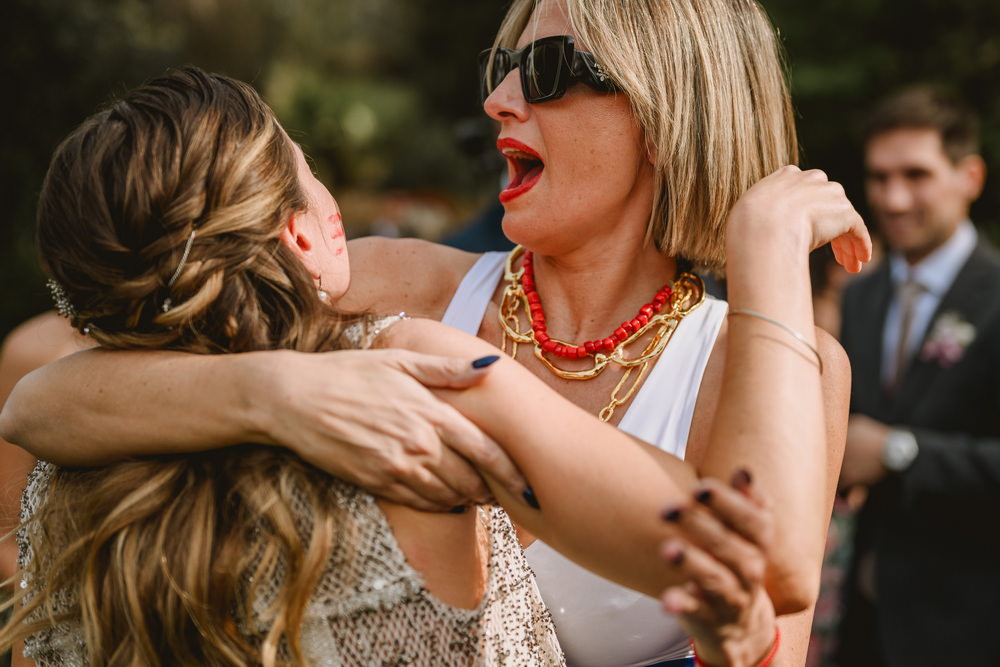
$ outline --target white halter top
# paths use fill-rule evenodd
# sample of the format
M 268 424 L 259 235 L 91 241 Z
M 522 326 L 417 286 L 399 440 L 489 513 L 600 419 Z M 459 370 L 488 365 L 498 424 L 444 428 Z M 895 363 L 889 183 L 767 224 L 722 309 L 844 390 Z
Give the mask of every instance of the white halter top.
M 545 602 L 555 622 L 557 634 L 569 665 L 577 667 L 637 667 L 690 656 L 689 640 L 675 617 L 664 612 L 659 601 L 606 580 L 578 566 L 538 540 L 524 550 Z M 667 347 L 632 400 L 618 428 L 683 459 L 688 435 L 702 376 L 728 308 L 725 302 L 707 296 L 704 303 L 681 321 Z M 443 318 L 444 323 L 477 336 L 492 296 L 503 274 L 506 252 L 485 253 L 463 278 Z

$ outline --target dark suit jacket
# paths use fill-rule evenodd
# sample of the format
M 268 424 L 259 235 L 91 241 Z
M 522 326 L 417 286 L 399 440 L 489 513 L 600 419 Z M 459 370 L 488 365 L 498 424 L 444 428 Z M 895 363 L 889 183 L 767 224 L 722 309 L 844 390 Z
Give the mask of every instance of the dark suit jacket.
M 872 621 L 874 640 L 887 664 L 911 667 L 923 665 L 1000 666 L 1000 254 L 982 239 L 941 302 L 894 397 L 886 396 L 881 382 L 882 331 L 892 291 L 887 262 L 851 285 L 844 296 L 842 342 L 850 358 L 853 375 L 851 409 L 883 422 L 912 429 L 919 443 L 919 454 L 909 470 L 889 476 L 874 486 L 858 518 L 854 553 L 874 550 L 877 605 Z M 918 358 L 939 317 L 952 312 L 975 327 L 976 335 L 959 362 L 949 366 L 934 359 Z M 853 567 L 848 581 L 845 632 L 858 632 L 849 619 L 859 601 L 853 586 L 856 573 Z M 842 665 L 868 663 L 845 658 Z M 846 647 L 857 639 L 843 636 Z

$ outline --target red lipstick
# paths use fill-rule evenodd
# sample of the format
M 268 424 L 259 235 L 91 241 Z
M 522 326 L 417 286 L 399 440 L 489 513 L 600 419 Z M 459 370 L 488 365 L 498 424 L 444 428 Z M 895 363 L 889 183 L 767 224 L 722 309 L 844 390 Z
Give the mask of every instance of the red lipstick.
M 539 180 L 544 170 L 544 163 L 536 151 L 530 147 L 512 138 L 500 138 L 497 142 L 497 147 L 507 160 L 511 176 L 509 184 L 499 195 L 500 203 L 506 203 L 530 190 Z

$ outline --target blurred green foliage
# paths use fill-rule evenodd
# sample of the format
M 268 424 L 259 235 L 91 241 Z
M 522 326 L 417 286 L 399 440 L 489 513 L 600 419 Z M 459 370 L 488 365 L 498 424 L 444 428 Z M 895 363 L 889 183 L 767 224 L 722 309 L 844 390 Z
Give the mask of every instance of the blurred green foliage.
M 48 158 L 60 139 L 105 101 L 169 67 L 189 63 L 251 82 L 264 94 L 295 138 L 302 142 L 321 176 L 344 203 L 345 218 L 361 230 L 379 211 L 359 204 L 352 212 L 343 193 L 418 192 L 459 204 L 460 213 L 491 197 L 496 178 L 481 167 L 493 141 L 479 107 L 474 62 L 477 52 L 489 44 L 506 8 L 503 0 L 7 0 L 0 28 L 0 62 L 8 92 L 2 108 L 0 170 L 0 334 L 50 305 L 33 248 L 33 210 Z M 875 99 L 901 84 L 918 81 L 940 81 L 962 92 L 986 119 L 985 155 L 1000 170 L 1000 4 L 994 0 L 842 0 L 805 4 L 791 0 L 763 0 L 786 43 L 806 165 L 824 168 L 862 204 L 857 136 L 859 118 Z M 1000 194 L 991 182 L 974 212 L 977 221 L 995 226 L 1000 217 Z

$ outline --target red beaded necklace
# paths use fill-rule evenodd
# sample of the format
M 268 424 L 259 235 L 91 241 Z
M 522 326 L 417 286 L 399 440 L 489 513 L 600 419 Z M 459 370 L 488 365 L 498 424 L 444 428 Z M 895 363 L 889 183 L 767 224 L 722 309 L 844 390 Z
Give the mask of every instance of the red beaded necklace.
M 532 251 L 524 251 L 521 285 L 530 310 L 531 325 L 535 340 L 545 352 L 568 359 L 582 359 L 588 356 L 593 356 L 599 352 L 611 352 L 630 337 L 649 323 L 650 318 L 667 306 L 672 306 L 673 288 L 670 283 L 665 284 L 657 291 L 652 300 L 641 307 L 635 317 L 622 323 L 606 338 L 587 341 L 580 345 L 565 345 L 554 340 L 548 335 L 546 321 L 540 297 L 536 288 L 534 278 L 533 255 Z
M 634 394 L 651 364 L 664 350 L 681 320 L 703 302 L 705 292 L 703 282 L 696 275 L 684 273 L 672 284 L 664 285 L 649 302 L 641 307 L 636 317 L 621 324 L 606 338 L 589 341 L 579 345 L 551 337 L 548 333 L 540 297 L 535 286 L 532 254 L 518 245 L 507 257 L 504 274 L 504 287 L 497 314 L 502 333 L 501 349 L 515 359 L 520 345 L 530 345 L 537 360 L 558 377 L 569 380 L 585 381 L 598 377 L 610 364 L 622 368 L 623 372 L 612 392 L 609 404 L 598 413 L 602 421 L 609 421 L 618 407 L 625 404 Z M 591 357 L 593 362 L 590 368 L 567 369 L 557 366 L 549 356 L 580 360 Z M 635 356 L 629 356 L 628 349 L 641 340 L 645 344 Z M 521 330 L 521 313 L 525 313 L 532 323 L 529 330 Z

